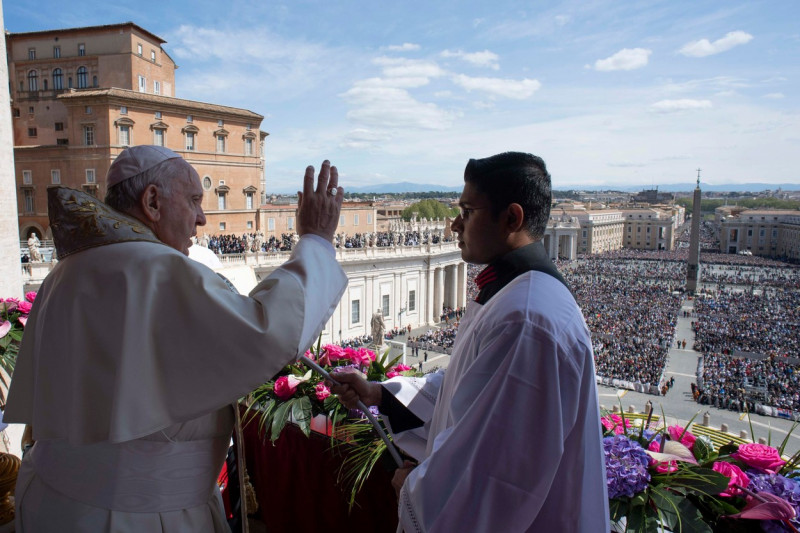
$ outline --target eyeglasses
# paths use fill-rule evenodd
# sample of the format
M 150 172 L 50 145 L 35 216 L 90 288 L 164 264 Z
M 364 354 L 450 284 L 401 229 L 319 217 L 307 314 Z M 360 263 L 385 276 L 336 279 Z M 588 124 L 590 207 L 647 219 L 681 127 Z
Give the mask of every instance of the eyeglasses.
M 459 210 L 462 220 L 467 220 L 472 212 L 483 209 L 487 209 L 489 207 L 469 207 L 459 206 Z

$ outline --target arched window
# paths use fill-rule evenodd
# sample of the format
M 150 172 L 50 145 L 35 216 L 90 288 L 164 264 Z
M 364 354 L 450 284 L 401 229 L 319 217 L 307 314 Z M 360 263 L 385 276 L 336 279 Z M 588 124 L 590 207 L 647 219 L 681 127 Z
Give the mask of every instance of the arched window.
M 77 74 L 77 84 L 78 88 L 87 88 L 88 84 L 87 75 L 87 71 L 86 67 L 78 67 Z
M 56 90 L 63 90 L 63 76 L 62 69 L 57 68 L 53 70 L 53 88 Z
M 27 76 L 28 78 L 28 91 L 38 91 L 38 74 L 36 70 L 29 71 Z
M 93 76 L 92 86 L 94 87 L 98 87 L 98 80 L 97 76 Z

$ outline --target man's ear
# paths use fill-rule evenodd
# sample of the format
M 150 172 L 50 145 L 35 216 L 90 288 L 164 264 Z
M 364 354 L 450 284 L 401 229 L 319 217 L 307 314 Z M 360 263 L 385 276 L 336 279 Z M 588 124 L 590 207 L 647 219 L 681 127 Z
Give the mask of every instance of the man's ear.
M 507 218 L 508 228 L 511 233 L 522 231 L 524 227 L 524 211 L 521 205 L 517 203 L 511 203 L 507 209 Z
M 154 184 L 150 184 L 145 188 L 140 197 L 139 206 L 147 220 L 151 222 L 157 222 L 160 220 L 161 214 L 160 210 L 163 205 L 163 200 L 159 188 Z

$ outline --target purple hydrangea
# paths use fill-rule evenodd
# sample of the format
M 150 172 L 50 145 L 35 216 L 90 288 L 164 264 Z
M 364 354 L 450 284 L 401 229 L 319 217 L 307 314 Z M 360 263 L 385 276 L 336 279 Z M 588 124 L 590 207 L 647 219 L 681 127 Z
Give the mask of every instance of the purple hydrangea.
M 800 483 L 794 479 L 787 478 L 779 474 L 762 473 L 751 470 L 746 473 L 750 480 L 749 489 L 755 492 L 767 492 L 780 497 L 787 501 L 795 510 L 798 516 L 800 516 Z
M 650 478 L 648 470 L 649 457 L 645 450 L 636 442 L 631 440 L 622 434 L 603 438 L 603 445 L 605 457 L 608 492 L 609 498 L 624 496 L 631 497 L 647 488 Z

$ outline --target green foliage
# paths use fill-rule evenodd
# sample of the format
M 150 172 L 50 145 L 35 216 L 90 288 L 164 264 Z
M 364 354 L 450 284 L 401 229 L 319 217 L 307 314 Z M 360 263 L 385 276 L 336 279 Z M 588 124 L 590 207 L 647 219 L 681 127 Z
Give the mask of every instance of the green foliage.
M 800 201 L 794 200 L 786 200 L 770 197 L 746 197 L 748 198 L 724 199 L 701 199 L 701 212 L 705 214 L 713 213 L 716 208 L 726 205 L 731 206 L 737 205 L 751 209 L 792 209 L 796 210 L 800 209 Z M 675 203 L 684 206 L 689 213 L 693 208 L 693 198 L 689 197 L 675 199 Z
M 434 219 L 443 219 L 448 217 L 453 218 L 458 214 L 458 209 L 449 207 L 439 201 L 432 199 L 425 199 L 411 205 L 402 212 L 402 218 L 408 222 L 415 214 L 418 218 L 424 218 L 429 220 Z

